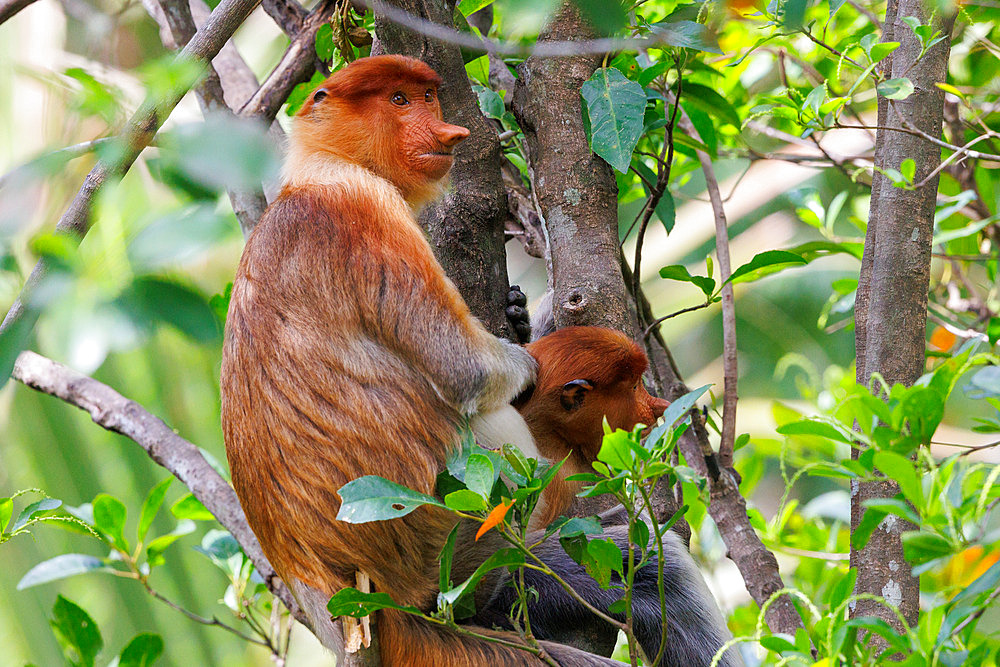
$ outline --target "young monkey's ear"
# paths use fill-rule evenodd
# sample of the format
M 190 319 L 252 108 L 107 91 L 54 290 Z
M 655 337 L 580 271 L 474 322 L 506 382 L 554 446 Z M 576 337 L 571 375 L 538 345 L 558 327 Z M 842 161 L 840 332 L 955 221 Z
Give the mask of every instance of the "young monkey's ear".
M 560 395 L 560 402 L 563 408 L 568 411 L 574 411 L 582 406 L 586 393 L 592 389 L 593 385 L 588 381 L 584 379 L 575 379 L 563 385 Z

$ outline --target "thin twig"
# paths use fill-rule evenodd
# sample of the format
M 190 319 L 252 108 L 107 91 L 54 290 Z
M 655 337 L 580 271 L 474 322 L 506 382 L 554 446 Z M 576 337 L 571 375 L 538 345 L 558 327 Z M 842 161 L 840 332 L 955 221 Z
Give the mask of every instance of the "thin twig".
M 245 634 L 238 629 L 223 622 L 214 616 L 210 618 L 203 617 L 175 603 L 148 585 L 148 583 L 143 582 L 143 584 L 149 594 L 173 609 L 181 613 L 191 620 L 204 625 L 218 627 L 235 635 L 245 641 L 268 648 L 274 653 L 274 647 L 267 641 Z
M 667 315 L 658 318 L 651 323 L 649 325 L 643 332 L 643 338 L 647 338 L 658 325 L 667 320 L 685 313 L 696 311 L 710 306 L 712 302 L 708 301 L 699 305 L 684 308 L 673 312 Z

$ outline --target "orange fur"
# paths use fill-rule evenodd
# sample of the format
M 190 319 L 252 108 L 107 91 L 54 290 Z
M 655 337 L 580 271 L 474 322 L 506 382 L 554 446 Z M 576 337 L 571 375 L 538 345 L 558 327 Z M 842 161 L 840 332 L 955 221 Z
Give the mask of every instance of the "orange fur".
M 580 485 L 566 480 L 567 475 L 591 471 L 603 438 L 603 420 L 606 416 L 610 427 L 629 430 L 639 423 L 652 425 L 669 404 L 666 400 L 650 396 L 641 380 L 648 359 L 636 343 L 620 332 L 611 329 L 583 326 L 560 329 L 526 346 L 539 364 L 536 385 L 530 393 L 518 399 L 514 404 L 529 426 L 539 453 L 552 462 L 570 456 L 546 491 L 543 512 L 538 525 L 546 526 L 567 510 Z M 592 388 L 586 391 L 579 406 L 569 409 L 562 404 L 563 386 L 575 380 L 586 380 Z
M 233 483 L 251 525 L 277 572 L 289 583 L 302 582 L 329 595 L 354 584 L 356 570 L 369 575 L 376 591 L 387 592 L 398 602 L 430 611 L 436 607 L 438 554 L 456 519 L 447 511 L 425 507 L 396 520 L 352 525 L 334 520 L 341 502 L 337 490 L 349 481 L 371 473 L 430 494 L 450 448 L 457 444 L 457 426 L 468 416 L 505 406 L 534 377 L 534 362 L 524 349 L 495 338 L 475 319 L 438 263 L 412 212 L 437 190 L 451 163 L 450 151 L 469 131 L 443 122 L 437 99 L 438 76 L 422 62 L 396 55 L 360 59 L 321 84 L 297 115 L 285 170 L 285 187 L 249 238 L 234 282 L 222 361 L 222 420 Z M 379 612 L 375 624 L 384 665 L 420 666 L 540 665 L 540 660 L 520 650 L 458 635 L 402 613 Z M 565 664 L 609 664 L 554 644 L 545 648 Z

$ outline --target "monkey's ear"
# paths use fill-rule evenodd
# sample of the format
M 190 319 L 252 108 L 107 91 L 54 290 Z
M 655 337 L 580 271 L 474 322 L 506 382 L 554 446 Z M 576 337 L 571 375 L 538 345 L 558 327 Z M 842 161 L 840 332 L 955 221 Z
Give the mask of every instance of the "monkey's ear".
M 313 97 L 313 103 L 319 103 L 328 96 L 328 92 L 321 88 L 314 92 Z
M 574 411 L 582 406 L 586 393 L 592 389 L 593 385 L 588 381 L 584 379 L 575 379 L 563 385 L 560 395 L 560 402 L 563 408 L 568 411 Z

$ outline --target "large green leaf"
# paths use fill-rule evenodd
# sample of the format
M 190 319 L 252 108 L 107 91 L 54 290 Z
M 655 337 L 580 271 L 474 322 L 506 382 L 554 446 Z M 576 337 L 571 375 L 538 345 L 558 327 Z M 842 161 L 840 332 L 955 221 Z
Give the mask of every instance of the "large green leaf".
M 126 519 L 126 507 L 120 500 L 107 494 L 99 494 L 93 501 L 92 506 L 96 528 L 100 531 L 109 536 L 114 545 L 124 551 L 129 551 L 129 545 L 124 536 L 124 527 Z
M 92 571 L 107 569 L 106 561 L 93 556 L 82 554 L 64 554 L 39 563 L 28 571 L 21 579 L 16 586 L 17 590 L 21 590 L 41 584 Z
M 59 594 L 53 608 L 53 617 L 50 624 L 68 662 L 75 667 L 93 667 L 96 656 L 103 647 L 103 641 L 96 623 L 83 609 Z
M 808 263 L 805 259 L 794 253 L 778 250 L 770 250 L 758 254 L 749 262 L 737 268 L 726 282 L 737 283 L 751 282 L 780 271 L 795 265 L 803 265 Z
M 630 164 L 632 153 L 640 137 L 643 126 L 643 116 L 647 100 L 645 92 L 639 84 L 626 78 L 618 69 L 609 67 L 598 69 L 588 81 L 583 84 L 581 91 L 591 125 L 591 149 L 621 173 L 627 173 Z
M 419 610 L 412 606 L 406 606 L 398 604 L 386 593 L 364 593 L 354 588 L 345 588 L 334 595 L 327 604 L 327 609 L 334 617 L 347 616 L 358 618 L 366 616 L 377 610 L 388 608 L 419 614 Z
M 351 523 L 361 523 L 398 518 L 406 515 L 422 505 L 433 505 L 439 507 L 446 507 L 443 503 L 431 496 L 410 489 L 380 477 L 369 475 L 352 481 L 341 487 L 338 492 L 342 499 L 342 504 L 336 519 Z

